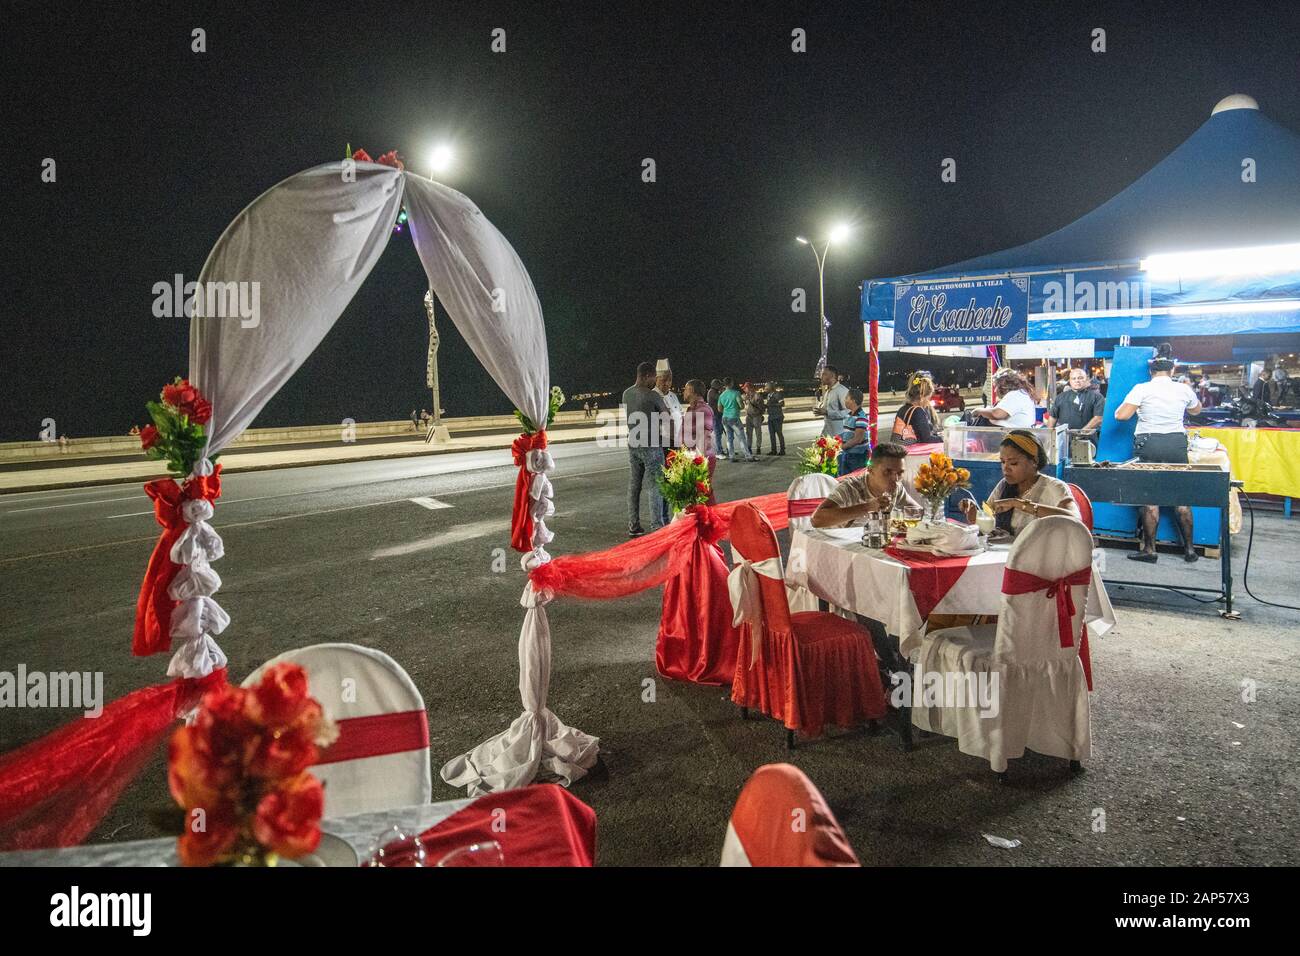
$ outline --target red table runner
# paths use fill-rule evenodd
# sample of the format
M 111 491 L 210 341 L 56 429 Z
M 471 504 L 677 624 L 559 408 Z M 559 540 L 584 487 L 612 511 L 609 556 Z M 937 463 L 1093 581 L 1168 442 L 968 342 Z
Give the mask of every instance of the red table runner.
M 888 547 L 883 552 L 909 568 L 908 583 L 920 617 L 924 620 L 928 618 L 934 609 L 965 571 L 971 557 L 954 557 L 940 556 Z

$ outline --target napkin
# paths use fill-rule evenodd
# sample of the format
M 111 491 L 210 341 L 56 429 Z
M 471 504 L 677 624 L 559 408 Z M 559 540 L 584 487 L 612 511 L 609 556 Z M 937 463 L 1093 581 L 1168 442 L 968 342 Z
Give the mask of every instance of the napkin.
M 910 545 L 926 545 L 941 551 L 952 553 L 967 552 L 979 547 L 977 526 L 946 522 L 940 525 L 918 525 L 908 530 L 907 540 Z

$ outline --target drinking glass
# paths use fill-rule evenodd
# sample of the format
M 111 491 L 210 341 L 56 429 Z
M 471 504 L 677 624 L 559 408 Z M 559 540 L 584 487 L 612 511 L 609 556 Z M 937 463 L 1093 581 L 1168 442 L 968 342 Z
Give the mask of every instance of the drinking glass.
M 500 844 L 495 841 L 485 841 L 458 848 L 443 856 L 437 863 L 437 867 L 505 867 L 504 855 Z
M 406 831 L 401 827 L 395 825 L 377 836 L 370 844 L 366 867 L 426 867 L 426 850 L 418 834 Z

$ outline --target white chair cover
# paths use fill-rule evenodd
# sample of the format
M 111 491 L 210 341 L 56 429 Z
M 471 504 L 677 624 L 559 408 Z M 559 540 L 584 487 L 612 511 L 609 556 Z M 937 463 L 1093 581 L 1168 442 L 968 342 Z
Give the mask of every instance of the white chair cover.
M 1066 759 L 1083 760 L 1091 755 L 1089 695 L 1078 651 L 1089 587 L 1084 584 L 1070 587 L 1075 610 L 1071 623 L 1072 646 L 1061 648 L 1055 598 L 1042 591 L 1002 596 L 998 624 L 944 629 L 925 635 L 919 653 L 913 697 L 924 691 L 926 674 L 957 675 L 996 675 L 996 707 L 984 708 L 969 699 L 964 706 L 913 706 L 913 724 L 919 728 L 957 738 L 960 751 L 987 759 L 994 771 L 1005 771 L 1008 759 L 1022 757 L 1026 749 Z M 1092 539 L 1083 523 L 1063 515 L 1034 520 L 1018 537 L 1007 566 L 1052 581 L 1092 566 Z
M 425 713 L 423 698 L 403 668 L 384 652 L 353 644 L 327 643 L 291 650 L 266 662 L 243 681 L 244 688 L 255 685 L 269 666 L 287 661 L 302 666 L 307 673 L 310 692 L 320 703 L 326 715 L 336 721 L 413 712 Z M 417 749 L 317 765 L 311 770 L 325 785 L 325 817 L 331 817 L 431 802 L 431 768 L 428 744 Z
M 826 498 L 835 488 L 837 484 L 836 479 L 821 472 L 797 476 L 792 482 L 787 491 L 787 497 L 795 510 L 804 510 L 793 505 L 794 502 L 806 502 Z M 820 610 L 817 597 L 806 588 L 800 585 L 787 585 L 787 594 L 791 613 Z M 805 530 L 811 527 L 810 515 L 792 513 L 789 518 L 789 529 L 794 530 Z M 797 560 L 793 554 L 791 560 Z

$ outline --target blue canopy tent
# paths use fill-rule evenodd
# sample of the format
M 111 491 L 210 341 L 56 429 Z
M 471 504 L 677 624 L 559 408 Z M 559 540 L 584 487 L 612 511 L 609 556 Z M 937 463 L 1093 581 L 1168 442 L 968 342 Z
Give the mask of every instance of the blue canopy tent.
M 1174 253 L 1300 244 L 1300 135 L 1264 117 L 1251 97 L 1236 95 L 1219 102 L 1210 118 L 1176 150 L 1126 189 L 1085 216 L 1038 240 L 927 272 L 863 281 L 860 318 L 880 324 L 883 348 L 951 349 L 957 354 L 983 355 L 983 343 L 1004 344 L 987 335 L 917 338 L 894 326 L 903 290 L 976 279 L 1021 278 L 1027 290 L 1025 335 L 1010 354 L 1041 355 L 1054 350 L 1030 348 L 1031 343 L 1142 337 L 1216 336 L 1300 332 L 1300 245 L 1294 246 L 1264 272 L 1247 270 L 1225 275 L 1208 274 L 1204 262 L 1190 272 Z
M 1205 123 L 1167 157 L 1119 194 L 1075 221 L 1035 241 L 925 272 L 862 282 L 861 317 L 870 330 L 871 348 L 983 358 L 989 345 L 1006 345 L 1008 359 L 1096 355 L 1097 340 L 1144 339 L 1160 340 L 1197 338 L 1236 358 L 1280 350 L 1276 336 L 1300 334 L 1300 136 L 1263 116 L 1253 98 L 1236 94 L 1221 100 Z M 1103 424 L 1099 456 L 1121 461 L 1131 453 L 1134 422 L 1115 421 L 1111 402 Z M 1111 373 L 1111 393 L 1123 396 L 1144 372 L 1149 349 L 1119 349 Z M 1097 521 L 1132 527 L 1133 508 L 1097 508 Z M 1213 521 L 1197 520 L 1197 538 L 1215 535 L 1219 514 L 1215 508 Z

